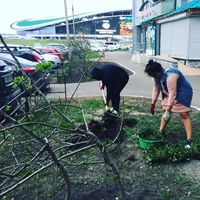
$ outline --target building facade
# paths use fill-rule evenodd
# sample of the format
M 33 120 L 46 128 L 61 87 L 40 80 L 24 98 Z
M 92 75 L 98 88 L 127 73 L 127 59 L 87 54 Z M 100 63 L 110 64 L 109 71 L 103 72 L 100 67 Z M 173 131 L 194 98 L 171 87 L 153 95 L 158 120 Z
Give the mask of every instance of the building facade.
M 141 50 L 149 55 L 157 55 L 168 56 L 182 60 L 185 64 L 193 66 L 199 66 L 200 56 L 199 51 L 200 53 L 200 0 L 175 0 L 153 1 L 148 0 L 146 1 L 142 1 L 136 0 L 137 7 L 135 6 L 136 11 L 135 28 L 137 33 L 136 37 L 138 42 L 135 46 L 137 46 L 136 50 Z
M 76 35 L 76 37 L 82 36 L 89 37 L 116 37 L 120 38 L 127 37 L 132 38 L 132 10 L 116 10 L 118 11 L 113 11 L 97 13 L 89 13 L 71 16 L 70 15 L 68 19 L 69 27 L 69 32 L 70 36 Z M 31 19 L 33 20 L 23 20 L 12 24 L 11 27 L 16 31 L 18 35 L 30 35 L 39 38 L 44 37 L 48 38 L 53 36 L 62 38 L 66 36 L 66 21 L 65 23 L 66 18 L 62 18 L 44 19 L 37 20 Z

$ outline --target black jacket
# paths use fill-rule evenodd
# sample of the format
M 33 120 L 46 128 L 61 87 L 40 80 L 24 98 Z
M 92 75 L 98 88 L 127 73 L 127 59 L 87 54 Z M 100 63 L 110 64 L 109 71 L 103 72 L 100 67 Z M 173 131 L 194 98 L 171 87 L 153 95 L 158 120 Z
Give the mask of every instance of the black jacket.
M 101 80 L 104 86 L 112 88 L 115 87 L 116 83 L 118 83 L 120 81 L 126 80 L 128 76 L 128 74 L 125 69 L 122 68 L 116 65 L 112 64 L 108 64 L 104 65 L 100 68 L 94 68 L 91 73 L 92 78 L 96 79 L 97 80 Z

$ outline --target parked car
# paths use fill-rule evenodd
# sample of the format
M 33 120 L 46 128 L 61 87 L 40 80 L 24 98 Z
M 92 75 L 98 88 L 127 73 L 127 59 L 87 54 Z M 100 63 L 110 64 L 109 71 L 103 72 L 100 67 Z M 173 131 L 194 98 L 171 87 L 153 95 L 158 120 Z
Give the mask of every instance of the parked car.
M 96 43 L 90 43 L 90 48 L 92 51 L 99 52 L 105 52 L 106 51 L 106 47 L 101 45 L 102 44 Z
M 36 71 L 36 67 L 35 66 L 39 63 L 35 62 L 32 62 L 22 58 L 18 57 L 16 57 L 18 60 L 20 64 L 20 67 L 18 66 L 17 65 L 12 56 L 8 54 L 0 54 L 0 60 L 4 61 L 13 71 L 15 73 L 16 73 L 18 68 L 20 68 L 21 66 L 22 71 L 26 73 L 36 85 L 39 88 L 44 92 L 45 92 L 49 84 L 49 73 L 47 73 Z
M 61 64 L 61 61 L 58 56 L 52 54 L 44 53 L 43 53 L 39 51 L 41 54 L 41 55 L 45 60 L 46 61 L 51 62 L 52 66 L 52 68 L 56 68 L 57 66 L 57 65 Z
M 59 51 L 52 47 L 36 47 L 38 48 L 34 48 L 41 53 L 46 55 L 47 54 L 56 56 L 59 60 L 61 62 L 62 62 L 66 59 L 64 57 Z
M 58 47 L 64 50 L 64 51 L 68 51 L 69 50 L 67 46 L 63 44 L 57 43 L 50 43 L 45 46 L 50 47 Z
M 8 45 L 9 48 L 14 55 L 28 60 L 34 62 L 42 62 L 46 61 L 51 63 L 52 64 L 52 68 L 57 68 L 57 64 L 58 65 L 60 64 L 60 60 L 57 57 L 57 56 L 47 54 L 43 54 L 35 49 L 31 47 L 23 45 Z M 9 53 L 7 49 L 3 46 L 0 46 L 0 52 L 3 53 Z
M 28 51 L 26 50 L 30 51 L 30 52 L 33 56 L 33 58 L 32 58 L 27 55 L 20 56 L 23 58 L 33 61 L 37 62 L 41 62 L 45 60 L 45 61 L 50 62 L 52 63 L 53 67 L 58 64 L 60 64 L 60 60 L 55 56 L 54 55 L 44 54 L 39 51 L 36 50 L 36 49 L 29 46 L 21 45 L 8 45 L 9 48 L 13 51 Z
M 13 79 L 14 81 L 14 73 L 11 67 L 6 63 L 2 60 L 0 60 L 0 108 L 2 107 L 9 102 L 13 100 L 14 101 L 10 104 L 11 108 L 9 109 L 14 109 L 15 106 L 16 108 L 16 101 L 17 101 L 16 97 L 19 96 L 22 91 L 21 90 L 19 87 L 14 88 L 13 86 L 14 84 Z
M 35 67 L 38 63 L 39 62 L 32 61 L 16 56 L 15 56 L 19 62 L 22 68 L 27 67 Z M 0 53 L 0 58 L 1 60 L 4 59 L 6 63 L 8 61 L 14 62 L 15 68 L 16 66 L 15 61 L 13 57 L 8 53 Z M 14 68 L 13 70 L 15 70 Z
M 54 48 L 55 49 L 62 55 L 63 55 L 64 59 L 70 60 L 69 59 L 69 51 L 68 47 L 62 44 L 56 43 L 49 43 L 51 44 L 47 44 L 46 47 Z
M 22 45 L 8 45 L 8 46 L 10 50 L 14 55 L 31 61 L 36 62 L 42 62 L 46 60 L 41 56 L 41 54 L 34 49 L 28 46 Z M 9 53 L 9 51 L 4 47 L 6 46 L 0 45 L 0 53 Z
M 119 45 L 115 42 L 105 42 L 105 44 L 104 44 L 106 48 L 106 50 L 111 51 L 115 51 L 119 50 Z

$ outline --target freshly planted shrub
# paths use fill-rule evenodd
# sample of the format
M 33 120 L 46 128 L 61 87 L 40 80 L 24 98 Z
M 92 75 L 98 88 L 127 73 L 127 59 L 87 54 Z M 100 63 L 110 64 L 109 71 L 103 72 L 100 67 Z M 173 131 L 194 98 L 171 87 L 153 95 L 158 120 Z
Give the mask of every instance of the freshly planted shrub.
M 143 138 L 147 140 L 153 140 L 153 141 L 162 139 L 161 134 L 159 132 L 159 117 L 156 116 L 154 119 L 153 117 L 147 118 L 146 116 L 142 116 L 138 121 L 137 127 L 135 128 L 137 128 L 138 136 L 141 138 Z
M 160 131 L 155 130 L 157 131 L 150 129 L 152 128 L 146 127 L 139 133 L 139 137 L 144 139 L 154 141 L 160 140 L 162 139 L 162 135 L 158 132 Z

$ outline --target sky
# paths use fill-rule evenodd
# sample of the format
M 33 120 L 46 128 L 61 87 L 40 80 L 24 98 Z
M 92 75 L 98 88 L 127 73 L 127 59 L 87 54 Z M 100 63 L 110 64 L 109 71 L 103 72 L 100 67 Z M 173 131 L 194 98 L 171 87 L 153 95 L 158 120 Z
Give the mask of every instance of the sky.
M 17 21 L 28 19 L 41 19 L 55 17 L 65 17 L 64 0 L 1 0 L 0 24 L 0 33 L 16 33 L 10 27 L 11 24 Z M 83 13 L 88 12 L 98 12 L 110 10 L 121 9 L 132 9 L 132 0 L 66 0 L 67 4 L 68 12 L 69 17 L 72 13 L 72 3 L 74 8 L 74 15 Z

